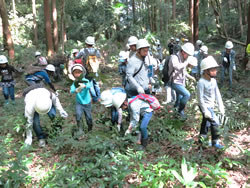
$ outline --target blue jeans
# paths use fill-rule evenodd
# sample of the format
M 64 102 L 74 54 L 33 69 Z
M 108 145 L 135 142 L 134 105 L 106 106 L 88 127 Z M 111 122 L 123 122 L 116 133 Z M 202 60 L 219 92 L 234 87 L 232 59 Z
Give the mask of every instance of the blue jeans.
M 183 85 L 172 83 L 172 90 L 173 88 L 176 92 L 176 98 L 175 107 L 178 107 L 178 112 L 179 112 L 183 111 L 186 105 L 186 104 L 190 97 L 190 93 Z
M 231 90 L 232 86 L 232 79 L 233 69 L 230 65 L 230 67 L 226 67 L 222 66 L 221 71 L 221 86 L 223 86 L 225 74 L 227 70 L 229 74 L 229 85 Z
M 12 84 L 10 87 L 2 87 L 2 89 L 5 100 L 8 100 L 9 98 L 10 95 L 11 100 L 15 101 L 13 100 L 15 100 L 14 87 Z
M 142 139 L 147 139 L 148 137 L 147 127 L 151 118 L 153 114 L 153 112 L 148 112 L 144 114 L 141 121 L 140 130 L 142 135 Z
M 214 141 L 218 139 L 219 137 L 219 128 L 218 128 L 220 124 L 219 121 L 218 117 L 216 115 L 213 110 L 214 109 L 208 108 L 208 109 L 211 113 L 212 114 L 212 118 L 211 119 L 207 118 L 206 119 L 203 113 L 200 108 L 201 113 L 202 112 L 202 116 L 203 116 L 201 125 L 200 134 L 201 135 L 207 135 L 209 128 L 211 129 L 212 141 Z
M 76 104 L 76 121 L 81 121 L 83 113 L 84 113 L 86 121 L 88 126 L 92 126 L 92 113 L 91 115 L 92 106 L 91 102 L 88 104 L 79 104 L 77 101 Z
M 33 128 L 39 140 L 40 139 L 45 139 L 45 134 L 44 134 L 40 124 L 40 120 L 39 113 L 35 112 L 34 114 L 33 121 Z M 53 120 L 55 118 L 56 114 L 56 109 L 53 105 L 48 113 L 47 113 L 50 119 Z
M 113 106 L 111 108 L 111 119 L 112 125 L 115 125 L 117 123 L 118 125 L 118 113 L 117 109 Z

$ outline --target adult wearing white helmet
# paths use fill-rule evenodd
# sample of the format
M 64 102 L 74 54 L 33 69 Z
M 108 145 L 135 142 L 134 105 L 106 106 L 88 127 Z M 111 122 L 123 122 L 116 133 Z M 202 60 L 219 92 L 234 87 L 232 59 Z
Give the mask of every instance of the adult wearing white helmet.
M 233 46 L 233 43 L 231 41 L 227 41 L 225 44 L 225 49 L 221 54 L 222 63 L 221 76 L 221 86 L 223 86 L 224 82 L 224 78 L 226 70 L 229 74 L 229 86 L 231 93 L 232 91 L 232 85 L 233 69 L 235 72 L 236 68 L 235 59 L 235 55 L 236 55 L 234 50 L 232 50 Z
M 103 91 L 101 94 L 101 104 L 103 104 L 106 108 L 110 107 L 111 111 L 111 120 L 113 127 L 116 123 L 117 124 L 117 128 L 119 132 L 122 130 L 123 130 L 122 123 L 122 114 L 123 112 L 121 107 L 120 109 L 120 105 L 123 102 L 119 103 L 120 99 L 119 101 L 115 100 L 113 100 L 115 95 L 118 94 L 123 97 L 120 98 L 122 102 L 123 101 L 125 100 L 126 96 L 125 90 L 122 88 L 111 88 L 113 89 Z M 124 100 L 122 99 L 124 96 Z M 109 128 L 112 129 L 112 127 Z
M 64 119 L 68 116 L 67 112 L 64 110 L 58 98 L 56 95 L 45 88 L 40 87 L 42 86 L 34 85 L 33 85 L 27 88 L 26 87 L 26 91 L 24 95 L 25 109 L 25 117 L 27 118 L 26 131 L 26 137 L 25 144 L 31 145 L 32 143 L 32 128 L 33 128 L 39 140 L 39 144 L 40 148 L 45 146 L 45 135 L 41 127 L 40 122 L 40 118 L 39 116 L 44 114 L 48 114 L 49 118 L 52 120 L 55 118 L 56 114 L 56 108 Z M 61 124 L 57 126 L 61 128 Z
M 194 54 L 194 47 L 192 43 L 188 42 L 181 47 L 181 51 L 176 54 L 178 55 L 171 55 L 169 62 L 169 66 L 168 73 L 170 77 L 168 84 L 170 86 L 175 90 L 177 99 L 175 105 L 178 109 L 179 114 L 182 118 L 186 118 L 184 111 L 186 104 L 190 97 L 190 93 L 185 87 L 185 81 L 187 73 L 186 68 L 189 63 L 189 61 L 187 61 L 188 56 L 193 56 Z
M 138 38 L 134 36 L 130 36 L 128 40 L 128 44 L 130 49 L 129 58 L 133 57 L 131 56 L 134 55 L 136 52 L 136 45 L 138 41 Z
M 127 80 L 125 88 L 128 97 L 131 97 L 136 95 L 140 93 L 150 93 L 149 88 L 148 68 L 148 67 L 145 63 L 145 58 L 148 54 L 149 48 L 150 46 L 146 39 L 139 39 L 136 45 L 137 53 L 129 59 L 126 71 Z
M 51 81 L 50 76 L 51 78 L 54 74 L 55 70 L 55 66 L 51 64 L 48 64 L 45 68 L 44 70 L 38 71 L 33 74 L 26 75 L 25 79 L 27 84 L 30 86 L 36 84 L 43 82 L 43 81 L 50 86 L 50 87 L 53 91 L 57 91 L 56 90 L 54 86 Z
M 217 85 L 216 79 L 215 79 L 217 72 L 217 67 L 220 67 L 212 56 L 207 56 L 209 57 L 204 58 L 201 63 L 201 69 L 203 73 L 202 76 L 199 81 L 197 87 L 198 101 L 200 109 L 202 113 L 203 118 L 202 120 L 200 132 L 200 140 L 201 144 L 202 142 L 207 136 L 209 126 L 211 128 L 212 142 L 212 146 L 219 148 L 219 149 L 223 147 L 219 142 L 219 128 L 220 123 L 214 111 L 216 101 L 218 103 L 219 111 L 223 116 L 225 112 L 223 103 L 221 95 Z

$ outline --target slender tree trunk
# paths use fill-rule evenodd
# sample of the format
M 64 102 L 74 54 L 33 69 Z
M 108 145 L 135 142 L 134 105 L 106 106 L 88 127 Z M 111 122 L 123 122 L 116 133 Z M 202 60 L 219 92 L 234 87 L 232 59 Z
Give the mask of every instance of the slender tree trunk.
M 33 23 L 34 37 L 34 43 L 37 48 L 38 40 L 38 34 L 37 29 L 36 14 L 36 0 L 32 0 L 32 5 L 33 19 Z
M 57 11 L 56 4 L 56 0 L 52 0 L 52 9 L 53 25 L 53 37 L 55 52 L 58 52 L 58 31 L 57 16 Z
M 176 19 L 176 0 L 172 0 L 172 16 L 174 23 Z
M 244 25 L 248 24 L 247 23 L 247 0 L 244 0 Z
M 153 24 L 154 32 L 157 32 L 157 12 L 156 1 L 153 1 L 152 5 L 153 11 Z
M 132 0 L 132 6 L 133 20 L 133 24 L 135 24 L 136 20 L 135 15 L 136 17 L 135 12 L 135 0 Z
M 64 13 L 65 1 L 63 0 L 61 2 L 61 40 L 62 52 L 64 52 L 64 47 L 65 37 L 64 39 L 65 33 L 65 29 L 64 27 L 65 23 L 64 25 L 65 22 L 64 17 Z
M 161 0 L 160 0 L 159 5 L 160 5 L 159 10 L 160 25 L 160 27 L 159 27 L 162 34 L 164 22 L 163 21 L 163 12 L 164 2 Z
M 243 29 L 242 16 L 241 1 L 239 0 L 237 0 L 238 8 L 239 20 L 240 32 L 240 36 L 243 36 Z
M 168 33 L 168 24 L 169 17 L 169 13 L 168 9 L 169 11 L 168 6 L 168 0 L 165 0 L 165 15 L 166 13 L 165 19 L 165 23 L 166 33 Z
M 44 10 L 45 24 L 46 36 L 47 44 L 48 56 L 50 56 L 54 54 L 53 40 L 52 37 L 51 21 L 50 10 L 50 0 L 44 0 Z
M 4 46 L 4 48 L 8 50 L 8 54 L 11 61 L 13 61 L 15 56 L 14 46 L 10 30 L 9 31 L 9 26 L 8 17 L 5 4 L 5 0 L 0 0 L 0 13 L 2 21 L 3 32 L 3 36 L 4 42 L 3 40 Z
M 248 26 L 247 39 L 247 44 L 246 42 L 247 46 L 250 42 L 250 4 L 249 2 L 248 9 Z
M 199 36 L 199 0 L 194 0 L 194 30 L 193 41 L 194 43 L 198 40 Z
M 190 36 L 189 40 L 192 44 L 194 41 L 194 37 L 193 39 L 194 33 L 194 0 L 189 0 L 189 23 L 191 35 Z
M 233 6 L 231 5 L 233 4 L 232 0 L 228 0 L 229 9 L 232 9 Z

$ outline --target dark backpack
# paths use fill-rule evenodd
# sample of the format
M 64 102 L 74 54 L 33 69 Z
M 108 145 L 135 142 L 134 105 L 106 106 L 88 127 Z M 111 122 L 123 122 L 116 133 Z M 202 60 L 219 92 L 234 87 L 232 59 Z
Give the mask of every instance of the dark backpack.
M 163 74 L 162 80 L 164 83 L 168 83 L 172 74 L 174 70 L 169 74 L 169 61 L 171 57 L 172 56 L 167 56 L 165 60 L 165 62 L 162 72 L 162 76 Z

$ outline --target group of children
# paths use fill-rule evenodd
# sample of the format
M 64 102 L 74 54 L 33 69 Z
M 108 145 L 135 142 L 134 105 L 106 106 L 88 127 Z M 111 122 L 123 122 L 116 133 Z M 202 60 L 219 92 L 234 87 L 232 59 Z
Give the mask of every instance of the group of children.
M 113 125 L 117 124 L 117 131 L 123 130 L 122 119 L 123 110 L 128 109 L 130 116 L 130 122 L 125 134 L 130 134 L 140 121 L 139 132 L 139 137 L 137 143 L 141 145 L 142 149 L 146 148 L 148 141 L 148 136 L 147 127 L 155 109 L 153 108 L 151 103 L 159 101 L 154 96 L 150 95 L 149 86 L 145 87 L 137 83 L 134 80 L 128 79 L 128 71 L 134 62 L 133 59 L 138 59 L 137 75 L 143 69 L 147 72 L 145 77 L 144 73 L 141 82 L 145 82 L 144 77 L 148 79 L 150 84 L 154 85 L 153 75 L 149 72 L 153 70 L 148 65 L 142 68 L 142 63 L 140 66 L 140 59 L 144 64 L 148 55 L 149 45 L 145 39 L 135 40 L 138 38 L 131 36 L 128 41 L 130 48 L 129 52 L 121 51 L 119 55 L 119 72 L 122 77 L 121 88 L 113 88 L 102 92 L 94 102 L 99 102 L 106 107 L 110 107 L 111 111 L 111 120 Z M 200 141 L 206 138 L 209 128 L 211 128 L 212 138 L 212 145 L 219 149 L 223 147 L 219 142 L 218 128 L 220 124 L 214 110 L 216 101 L 218 103 L 221 114 L 225 113 L 224 107 L 215 77 L 219 66 L 213 57 L 207 55 L 207 48 L 200 46 L 199 52 L 202 56 L 202 60 L 198 61 L 198 71 L 194 72 L 199 80 L 197 86 L 198 100 L 200 109 L 203 117 L 200 132 Z M 84 134 L 82 119 L 83 112 L 90 132 L 93 128 L 92 109 L 93 96 L 90 91 L 94 87 L 93 83 L 97 83 L 91 73 L 90 68 L 86 66 L 87 61 L 89 54 L 94 53 L 99 59 L 101 53 L 92 46 L 95 44 L 93 37 L 88 37 L 85 42 L 87 47 L 80 51 L 76 51 L 74 55 L 74 62 L 70 66 L 70 79 L 74 81 L 70 88 L 70 93 L 76 94 L 76 104 L 75 108 L 76 114 L 76 125 L 72 130 L 72 136 L 77 139 Z M 32 145 L 32 127 L 35 132 L 39 140 L 39 146 L 45 147 L 45 136 L 40 125 L 39 114 L 47 114 L 52 121 L 56 114 L 56 109 L 59 110 L 61 116 L 65 118 L 69 115 L 63 109 L 57 95 L 47 89 L 42 84 L 31 82 L 31 76 L 39 77 L 44 74 L 48 75 L 47 71 L 53 72 L 53 67 L 46 64 L 41 71 L 36 72 L 36 74 L 26 76 L 26 81 L 29 81 L 29 87 L 24 90 L 25 103 L 25 115 L 27 119 L 26 136 L 25 144 Z M 13 78 L 12 73 L 16 71 L 15 68 L 8 64 L 6 56 L 0 55 L 0 72 L 2 76 L 1 85 L 2 87 L 6 106 L 9 102 L 8 99 L 10 95 L 13 104 L 15 99 L 14 94 L 14 87 L 15 83 Z M 139 86 L 134 90 L 126 90 L 126 86 L 130 81 L 135 82 L 134 84 Z M 46 79 L 53 91 L 56 91 L 50 80 Z M 229 56 L 228 61 L 233 61 Z M 99 76 L 96 70 L 95 75 Z M 223 56 L 223 61 L 227 60 Z M 131 78 L 135 77 L 134 73 Z M 170 56 L 172 59 L 176 57 Z M 93 66 L 93 63 L 88 66 Z

